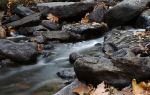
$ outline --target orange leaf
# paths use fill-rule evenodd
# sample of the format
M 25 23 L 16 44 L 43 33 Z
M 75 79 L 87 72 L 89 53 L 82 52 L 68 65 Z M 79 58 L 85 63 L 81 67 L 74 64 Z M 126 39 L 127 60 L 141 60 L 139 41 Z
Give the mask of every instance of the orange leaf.
M 86 24 L 89 23 L 89 18 L 88 20 L 89 13 L 86 13 L 85 17 L 83 18 L 82 18 L 81 22 L 82 24 Z
M 147 84 L 144 82 L 142 82 L 138 84 L 137 83 L 135 79 L 132 80 L 132 84 L 133 94 L 136 95 L 150 95 L 150 83 L 147 83 Z
M 51 22 L 55 22 L 54 23 L 59 21 L 59 18 L 58 17 L 53 15 L 54 14 L 49 13 L 47 17 L 47 19 L 51 21 Z
M 89 95 L 90 95 L 91 90 L 92 92 L 93 87 L 92 86 L 88 86 L 82 83 L 78 86 L 80 87 L 78 87 L 74 89 L 73 88 L 73 93 L 75 93 L 81 95 L 86 95 L 84 94 Z

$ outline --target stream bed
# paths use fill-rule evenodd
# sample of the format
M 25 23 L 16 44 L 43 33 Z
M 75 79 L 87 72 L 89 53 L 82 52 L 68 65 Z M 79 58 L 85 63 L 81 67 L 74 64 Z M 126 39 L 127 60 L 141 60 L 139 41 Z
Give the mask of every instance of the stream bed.
M 52 55 L 52 58 L 49 58 L 49 61 L 45 61 L 45 59 L 39 58 L 39 60 L 36 64 L 32 65 L 13 67 L 5 67 L 1 68 L 0 73 L 0 95 L 42 95 L 50 95 L 54 93 L 60 89 L 61 88 L 65 86 L 64 83 L 68 82 L 70 80 L 63 80 L 56 75 L 56 73 L 60 71 L 66 69 L 74 67 L 70 64 L 68 59 L 70 54 L 73 52 L 82 52 L 87 50 L 85 49 L 88 49 L 94 46 L 95 44 L 104 42 L 103 41 L 103 38 L 99 38 L 97 39 L 86 41 L 75 43 L 59 44 L 55 46 L 53 51 L 56 53 Z

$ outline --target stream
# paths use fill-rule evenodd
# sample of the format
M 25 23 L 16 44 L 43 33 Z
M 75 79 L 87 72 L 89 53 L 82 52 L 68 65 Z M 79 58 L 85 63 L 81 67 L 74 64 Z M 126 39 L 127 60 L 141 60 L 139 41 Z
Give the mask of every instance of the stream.
M 85 49 L 88 49 L 92 47 L 97 43 L 101 43 L 103 42 L 103 38 L 99 38 L 97 39 L 86 41 L 75 43 L 74 44 L 72 43 L 60 44 L 56 45 L 53 51 L 56 52 L 48 59 L 50 59 L 48 62 L 41 58 L 39 58 L 37 64 L 24 66 L 12 67 L 1 68 L 0 73 L 0 95 L 50 95 L 56 91 L 55 89 L 63 87 L 65 82 L 68 82 L 65 80 L 63 80 L 59 78 L 56 74 L 57 72 L 65 69 L 72 68 L 72 66 L 69 62 L 68 58 L 70 53 L 75 52 L 82 52 L 87 50 Z

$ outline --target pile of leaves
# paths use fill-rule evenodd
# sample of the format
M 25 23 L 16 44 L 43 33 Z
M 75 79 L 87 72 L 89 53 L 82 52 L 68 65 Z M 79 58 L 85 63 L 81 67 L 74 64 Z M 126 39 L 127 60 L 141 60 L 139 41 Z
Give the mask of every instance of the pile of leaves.
M 98 88 L 95 88 L 91 85 L 87 85 L 82 83 L 76 88 L 73 90 L 73 93 L 76 93 L 78 95 L 150 95 L 150 82 L 147 83 L 143 82 L 142 82 L 138 84 L 134 78 L 132 81 L 132 87 L 128 87 L 124 88 L 121 90 L 119 90 L 113 87 L 109 86 L 108 86 L 103 82 L 96 87 Z

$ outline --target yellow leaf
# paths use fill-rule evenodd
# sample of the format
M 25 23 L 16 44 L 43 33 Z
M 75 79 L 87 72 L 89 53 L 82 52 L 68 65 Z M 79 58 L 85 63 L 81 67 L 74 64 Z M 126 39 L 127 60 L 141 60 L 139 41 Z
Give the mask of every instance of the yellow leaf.
M 147 83 L 147 84 L 144 82 L 142 82 L 138 84 L 137 83 L 135 79 L 133 79 L 132 82 L 133 95 L 150 95 L 150 83 Z

